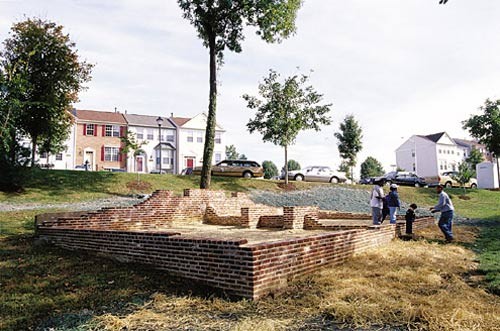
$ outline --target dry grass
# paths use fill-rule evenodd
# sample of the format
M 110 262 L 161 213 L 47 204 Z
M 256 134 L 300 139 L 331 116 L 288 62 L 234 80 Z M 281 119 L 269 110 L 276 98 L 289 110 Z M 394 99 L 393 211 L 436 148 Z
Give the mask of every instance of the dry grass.
M 375 249 L 359 255 L 343 265 L 324 269 L 310 276 L 295 281 L 286 293 L 276 298 L 266 298 L 257 302 L 243 300 L 235 302 L 216 297 L 208 299 L 198 297 L 155 294 L 146 305 L 131 307 L 126 314 L 119 315 L 108 314 L 96 318 L 88 324 L 95 330 L 144 330 L 167 329 L 220 330 L 293 330 L 322 329 L 344 327 L 370 327 L 393 326 L 414 330 L 500 330 L 500 297 L 487 293 L 478 283 L 472 283 L 469 275 L 475 271 L 477 266 L 476 257 L 472 251 L 458 244 L 444 245 L 438 239 L 442 236 L 434 229 L 420 233 L 431 240 L 408 241 L 395 241 L 386 247 Z M 465 244 L 473 242 L 477 232 L 474 227 L 455 227 L 456 236 Z

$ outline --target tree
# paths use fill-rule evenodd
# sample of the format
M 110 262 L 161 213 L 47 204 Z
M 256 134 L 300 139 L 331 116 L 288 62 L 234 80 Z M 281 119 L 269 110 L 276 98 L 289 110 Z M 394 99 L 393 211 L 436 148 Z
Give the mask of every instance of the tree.
M 247 160 L 247 158 L 245 154 L 239 154 L 237 151 L 235 146 L 233 145 L 228 145 L 230 146 L 226 146 L 225 149 L 226 159 L 235 160 L 239 159 L 242 160 Z
M 262 166 L 264 170 L 264 178 L 266 179 L 270 179 L 278 175 L 278 169 L 275 164 L 271 161 L 263 161 Z
M 475 173 L 476 165 L 484 161 L 484 157 L 483 155 L 477 148 L 473 147 L 472 148 L 469 155 L 466 159 L 465 161 L 468 163 L 472 170 L 475 177 Z
M 500 100 L 496 100 L 492 101 L 487 99 L 484 105 L 479 108 L 484 114 L 478 115 L 473 115 L 468 119 L 462 122 L 463 128 L 468 130 L 471 136 L 477 139 L 480 143 L 485 145 L 488 150 L 493 154 L 496 159 L 499 185 L 500 185 L 500 166 L 499 162 L 500 152 Z
M 255 27 L 257 33 L 266 42 L 279 42 L 295 32 L 295 21 L 297 12 L 301 5 L 301 0 L 230 0 L 178 0 L 178 4 L 184 13 L 183 15 L 196 29 L 200 38 L 209 51 L 209 100 L 208 113 L 200 188 L 209 188 L 211 180 L 211 166 L 214 143 L 216 119 L 217 73 L 217 63 L 222 66 L 223 60 L 223 53 L 225 49 L 239 53 L 242 49 L 241 43 L 244 39 L 243 30 L 245 25 Z
M 256 131 L 262 134 L 264 142 L 269 141 L 284 148 L 285 158 L 285 183 L 288 183 L 288 146 L 294 144 L 296 137 L 300 131 L 309 129 L 320 130 L 320 125 L 326 125 L 330 124 L 331 120 L 327 114 L 330 110 L 331 104 L 320 105 L 323 98 L 322 94 L 317 93 L 312 86 L 305 86 L 309 78 L 307 75 L 296 75 L 286 78 L 282 84 L 279 80 L 280 76 L 275 70 L 270 70 L 268 76 L 264 78 L 264 82 L 259 84 L 259 93 L 264 100 L 261 100 L 256 97 L 245 94 L 243 97 L 247 102 L 247 107 L 256 110 L 255 118 L 250 120 L 247 124 L 250 133 Z
M 382 165 L 378 160 L 373 157 L 370 156 L 366 158 L 366 159 L 361 165 L 360 176 L 362 179 L 365 178 L 382 176 L 384 174 L 384 170 Z
M 458 181 L 464 189 L 464 194 L 466 191 L 465 184 L 468 183 L 473 176 L 473 172 L 470 167 L 470 166 L 467 162 L 463 162 L 459 164 L 458 171 L 456 176 L 454 176 L 454 179 Z
M 25 63 L 26 67 L 24 78 L 27 82 L 27 88 L 19 99 L 22 104 L 22 108 L 17 127 L 21 133 L 30 137 L 32 142 L 32 164 L 35 160 L 37 145 L 40 143 L 46 151 L 55 152 L 60 150 L 60 141 L 67 138 L 72 119 L 68 111 L 72 103 L 78 101 L 78 92 L 84 88 L 83 83 L 89 81 L 92 65 L 85 62 L 80 62 L 74 44 L 70 39 L 68 35 L 63 33 L 63 27 L 49 21 L 33 18 L 14 24 L 11 30 L 11 37 L 4 41 L 4 49 L 0 54 L 2 67 L 14 68 L 18 62 Z
M 338 168 L 338 171 L 341 172 L 345 173 L 345 174 L 347 178 L 352 180 L 351 176 L 350 167 L 347 161 L 345 161 L 345 160 L 341 162 Z
M 145 152 L 141 149 L 143 145 L 147 144 L 147 141 L 145 141 L 139 142 L 134 134 L 128 130 L 126 130 L 124 135 L 120 138 L 123 147 L 122 147 L 121 151 L 122 155 L 126 156 L 130 153 L 133 153 L 134 161 L 136 161 L 136 157 L 142 153 Z M 140 181 L 139 172 L 137 172 L 137 182 L 139 182 Z
M 351 175 L 351 179 L 353 179 L 353 168 L 356 164 L 356 157 L 358 153 L 362 150 L 362 145 L 361 141 L 362 137 L 362 130 L 358 123 L 355 119 L 353 115 L 348 115 L 340 125 L 340 132 L 336 132 L 334 135 L 339 141 L 338 145 L 338 149 L 341 157 L 347 163 L 350 168 Z
M 300 163 L 295 160 L 291 159 L 287 161 L 288 170 L 292 171 L 296 170 L 300 170 L 301 168 L 301 167 Z

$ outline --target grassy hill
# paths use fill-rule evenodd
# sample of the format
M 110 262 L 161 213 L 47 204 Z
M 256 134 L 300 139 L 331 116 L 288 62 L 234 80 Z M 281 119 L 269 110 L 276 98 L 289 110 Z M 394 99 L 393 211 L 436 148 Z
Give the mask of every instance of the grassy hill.
M 214 296 L 203 287 L 162 272 L 113 262 L 90 254 L 70 252 L 52 246 L 37 246 L 33 236 L 33 216 L 49 209 L 43 205 L 73 202 L 139 193 L 130 183 L 137 183 L 137 175 L 124 173 L 35 170 L 29 177 L 24 193 L 0 193 L 0 202 L 17 204 L 36 203 L 41 205 L 37 210 L 0 212 L 0 330 L 48 329 L 71 330 L 159 329 L 256 330 L 335 329 L 342 325 L 377 328 L 385 326 L 432 330 L 456 330 L 461 329 L 492 330 L 500 326 L 500 240 L 500 193 L 484 190 L 468 190 L 464 197 L 461 189 L 448 190 L 459 213 L 463 216 L 486 220 L 473 226 L 455 226 L 458 242 L 452 245 L 442 245 L 442 236 L 436 226 L 421 233 L 423 240 L 409 242 L 395 241 L 386 247 L 361 254 L 345 264 L 321 270 L 291 283 L 289 289 L 279 297 L 264 299 L 258 302 L 225 300 L 224 296 Z M 140 181 L 149 185 L 143 194 L 158 189 L 168 189 L 180 193 L 186 188 L 198 188 L 199 176 L 141 175 Z M 214 177 L 212 188 L 233 191 L 265 190 L 280 191 L 279 182 L 266 180 Z M 399 191 L 403 201 L 416 203 L 422 208 L 436 203 L 437 197 L 434 189 L 401 187 Z M 292 182 L 300 189 L 312 188 L 322 184 Z M 354 189 L 371 190 L 370 186 L 348 186 Z

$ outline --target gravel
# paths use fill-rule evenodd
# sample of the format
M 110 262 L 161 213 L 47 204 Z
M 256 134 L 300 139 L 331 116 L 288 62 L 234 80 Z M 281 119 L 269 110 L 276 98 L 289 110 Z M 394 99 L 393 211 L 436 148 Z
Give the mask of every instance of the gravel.
M 141 197 L 110 197 L 111 198 L 106 198 L 81 202 L 71 203 L 30 203 L 18 204 L 6 202 L 0 203 L 0 212 L 32 210 L 41 209 L 66 209 L 86 211 L 87 210 L 96 210 L 105 207 L 123 207 L 130 206 L 143 200 Z
M 355 189 L 339 186 L 322 187 L 324 186 L 302 191 L 293 191 L 281 193 L 277 193 L 266 191 L 253 191 L 250 196 L 254 202 L 278 207 L 287 206 L 317 206 L 323 210 L 331 210 L 351 212 L 372 213 L 369 202 L 370 198 L 370 191 L 359 189 Z M 429 206 L 422 206 L 416 210 L 417 216 L 433 216 L 428 209 Z M 411 202 L 401 201 L 401 207 L 398 215 L 405 215 L 407 209 L 408 209 Z M 465 220 L 464 218 L 457 216 L 454 220 Z M 433 214 L 436 218 L 438 214 Z

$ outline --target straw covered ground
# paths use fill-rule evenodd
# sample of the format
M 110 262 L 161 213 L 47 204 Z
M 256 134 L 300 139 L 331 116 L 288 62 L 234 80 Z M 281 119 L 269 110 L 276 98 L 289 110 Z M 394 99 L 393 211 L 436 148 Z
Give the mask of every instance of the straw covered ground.
M 327 268 L 295 281 L 286 292 L 275 298 L 269 297 L 257 302 L 244 301 L 231 301 L 218 297 L 204 298 L 197 296 L 182 296 L 155 293 L 146 303 L 129 307 L 121 313 L 107 314 L 95 318 L 87 323 L 86 328 L 94 330 L 153 330 L 162 329 L 185 330 L 314 330 L 348 328 L 404 330 L 500 330 L 500 297 L 484 291 L 482 276 L 476 272 L 477 265 L 476 256 L 467 246 L 473 244 L 478 230 L 472 226 L 455 227 L 459 243 L 446 245 L 442 243 L 440 233 L 434 228 L 421 232 L 421 239 L 414 241 L 395 241 L 385 247 L 371 250 L 357 256 L 345 264 Z

